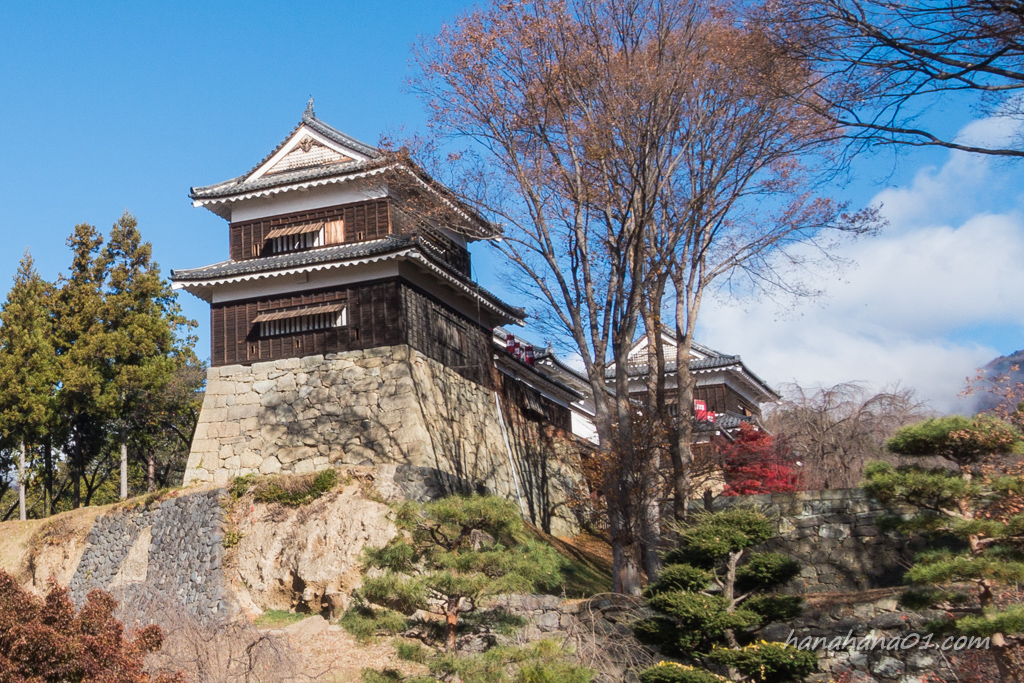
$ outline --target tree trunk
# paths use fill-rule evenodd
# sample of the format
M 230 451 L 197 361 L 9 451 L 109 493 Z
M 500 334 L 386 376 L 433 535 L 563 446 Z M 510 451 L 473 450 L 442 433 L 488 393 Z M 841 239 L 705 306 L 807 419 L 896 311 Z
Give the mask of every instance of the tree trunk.
M 53 475 L 52 444 L 51 437 L 49 434 L 45 437 L 43 450 L 44 460 L 44 517 L 48 517 L 52 514 L 53 506 Z
M 26 503 L 26 446 L 23 438 L 20 442 L 20 451 L 18 467 L 19 497 L 19 519 L 24 522 L 27 518 Z
M 460 600 L 459 598 L 449 598 L 446 605 L 445 618 L 445 651 L 451 653 L 455 652 L 456 646 L 457 629 L 458 611 Z
M 633 596 L 640 596 L 642 592 L 642 580 L 639 544 L 635 543 L 621 543 L 613 544 L 613 592 Z
M 735 585 L 738 563 L 743 554 L 742 550 L 729 553 L 727 565 L 727 572 L 722 593 L 727 605 L 726 611 L 731 614 L 736 608 L 735 594 Z M 736 649 L 740 647 L 735 635 L 735 632 L 731 629 L 725 629 L 725 635 L 730 647 Z
M 1020 679 L 1016 672 L 1016 664 L 1011 653 L 1011 647 L 1007 642 L 1002 633 L 997 633 L 992 636 L 993 654 L 1002 683 L 1019 683 Z
M 75 445 L 73 451 L 73 508 L 77 509 L 81 507 L 81 480 L 83 473 L 83 457 L 81 439 L 81 433 L 75 434 Z
M 678 411 L 675 447 L 672 452 L 673 468 L 673 485 L 675 500 L 674 511 L 679 521 L 688 514 L 689 500 L 693 493 L 693 452 L 692 448 L 693 434 L 693 397 L 694 381 L 689 371 L 690 339 L 685 336 L 681 329 L 677 327 L 677 348 L 676 352 Z
M 125 500 L 128 496 L 128 463 L 127 440 L 126 432 L 123 429 L 120 435 L 120 499 Z
M 155 491 L 156 487 L 156 463 L 155 454 L 153 448 L 151 447 L 148 452 L 147 459 L 147 492 L 151 493 Z

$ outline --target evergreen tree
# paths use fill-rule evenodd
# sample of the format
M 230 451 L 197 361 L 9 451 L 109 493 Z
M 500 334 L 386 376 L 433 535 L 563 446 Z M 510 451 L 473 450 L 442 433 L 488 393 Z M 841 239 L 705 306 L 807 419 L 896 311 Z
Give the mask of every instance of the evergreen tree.
M 646 597 L 656 615 L 635 625 L 636 637 L 668 655 L 685 659 L 690 663 L 664 663 L 640 673 L 642 683 L 705 683 L 726 679 L 706 671 L 705 666 L 716 665 L 765 683 L 782 683 L 802 680 L 815 669 L 816 655 L 781 643 L 758 642 L 754 636 L 759 627 L 798 616 L 802 608 L 800 597 L 779 595 L 772 592 L 796 576 L 800 566 L 779 553 L 755 553 L 750 550 L 776 534 L 770 521 L 758 511 L 734 507 L 724 511 L 700 514 L 676 528 L 680 544 L 665 556 L 665 565 L 657 581 L 647 588 Z
M 52 287 L 36 273 L 30 252 L 26 251 L 14 279 L 14 283 L 0 312 L 0 431 L 7 442 L 18 449 L 19 519 L 26 519 L 27 458 L 29 453 L 44 440 L 53 421 L 56 389 L 60 380 L 56 353 L 52 341 L 53 322 L 51 309 Z M 49 513 L 52 490 L 52 463 L 46 462 L 43 474 L 44 490 L 44 515 Z
M 158 266 L 152 259 L 152 246 L 142 240 L 135 217 L 126 212 L 113 226 L 102 259 L 107 269 L 108 285 L 102 308 L 105 327 L 102 339 L 105 365 L 104 379 L 110 383 L 109 396 L 111 414 L 115 424 L 115 436 L 120 452 L 120 498 L 128 497 L 128 448 L 133 434 L 137 443 L 147 440 L 147 432 L 167 408 L 162 399 L 180 367 L 196 360 L 189 340 L 179 344 L 177 330 L 196 326 L 182 315 L 176 297 L 169 284 L 161 277 Z
M 444 646 L 449 653 L 455 650 L 459 616 L 478 610 L 480 598 L 490 595 L 533 591 L 541 583 L 553 584 L 559 576 L 562 560 L 553 548 L 536 540 L 527 538 L 519 509 L 510 501 L 490 496 L 453 496 L 425 504 L 408 502 L 397 506 L 395 520 L 401 533 L 384 547 L 367 551 L 366 566 L 384 570 L 384 575 L 366 578 L 359 594 L 363 600 L 395 609 L 406 615 L 418 610 L 438 611 L 444 619 Z
M 73 260 L 68 274 L 59 279 L 55 300 L 55 343 L 60 361 L 62 382 L 58 397 L 59 410 L 66 425 L 65 445 L 70 454 L 73 483 L 73 508 L 82 505 L 81 484 L 87 468 L 100 454 L 104 445 L 110 402 L 109 383 L 105 381 L 105 332 L 102 317 L 104 311 L 103 288 L 106 277 L 106 267 L 100 253 L 103 238 L 93 226 L 84 223 L 76 226 L 67 243 L 72 250 Z M 92 490 L 91 486 L 85 501 L 87 505 Z
M 881 502 L 911 506 L 917 513 L 892 522 L 893 526 L 907 532 L 952 537 L 962 542 L 962 550 L 936 549 L 920 554 L 905 577 L 920 590 L 908 592 L 903 601 L 914 606 L 936 605 L 951 608 L 962 604 L 971 597 L 963 588 L 972 585 L 981 614 L 967 615 L 945 623 L 932 625 L 933 629 L 959 632 L 963 635 L 989 639 L 1003 681 L 1018 681 L 1012 652 L 1024 642 L 1024 604 L 1001 608 L 996 601 L 997 588 L 1024 582 L 1024 479 L 1019 464 L 1000 462 L 1019 449 L 1018 434 L 1008 425 L 995 418 L 954 416 L 929 420 L 901 429 L 887 444 L 892 452 L 908 456 L 944 458 L 957 468 L 909 466 L 896 468 L 888 463 L 874 462 L 866 468 L 866 491 Z

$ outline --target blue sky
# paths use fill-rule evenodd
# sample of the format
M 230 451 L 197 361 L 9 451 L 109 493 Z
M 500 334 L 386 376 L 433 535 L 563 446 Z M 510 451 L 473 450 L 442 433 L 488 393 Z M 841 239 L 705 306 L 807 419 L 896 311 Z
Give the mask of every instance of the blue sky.
M 53 280 L 70 262 L 64 241 L 77 222 L 89 222 L 106 231 L 125 209 L 134 212 L 163 269 L 203 265 L 227 257 L 227 225 L 212 213 L 190 206 L 188 187 L 221 181 L 246 171 L 293 128 L 312 93 L 321 119 L 372 144 L 383 132 L 416 132 L 425 123 L 422 105 L 404 89 L 411 43 L 467 8 L 466 2 L 397 2 L 383 3 L 321 2 L 293 3 L 0 3 L 0 235 L 0 292 L 6 289 L 24 249 L 30 247 L 43 276 Z M 857 161 L 851 183 L 835 192 L 856 204 L 883 200 L 892 225 L 881 237 L 849 247 L 845 254 L 857 264 L 821 280 L 827 296 L 784 308 L 760 302 L 707 303 L 701 327 L 702 341 L 743 356 L 769 382 L 829 383 L 857 379 L 880 385 L 898 381 L 917 388 L 940 409 L 953 409 L 962 378 L 990 358 L 1024 347 L 1024 295 L 1019 276 L 1024 250 L 1020 167 L 932 149 L 891 156 L 884 153 Z M 970 111 L 953 109 L 930 114 L 930 121 L 946 130 L 989 138 L 1006 133 L 995 122 L 971 122 Z M 208 356 L 207 304 L 183 294 L 184 311 L 201 323 L 199 355 Z M 499 266 L 478 249 L 474 263 L 484 285 L 502 292 Z

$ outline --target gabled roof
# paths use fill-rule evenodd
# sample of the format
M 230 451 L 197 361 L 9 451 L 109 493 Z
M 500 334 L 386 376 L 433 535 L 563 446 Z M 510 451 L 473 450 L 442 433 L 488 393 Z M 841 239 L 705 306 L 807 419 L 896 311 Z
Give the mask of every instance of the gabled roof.
M 229 180 L 206 186 L 191 188 L 190 195 L 195 206 L 204 206 L 223 216 L 222 205 L 229 201 L 264 195 L 317 181 L 342 180 L 380 166 L 384 159 L 380 150 L 341 132 L 315 117 L 311 99 L 299 123 L 280 144 L 245 174 Z
M 251 169 L 241 176 L 215 184 L 189 189 L 195 207 L 205 207 L 226 220 L 231 220 L 231 203 L 297 190 L 305 190 L 325 185 L 349 182 L 384 174 L 390 172 L 416 191 L 425 191 L 449 208 L 465 222 L 466 236 L 470 239 L 488 238 L 500 234 L 501 230 L 458 199 L 450 190 L 434 180 L 404 154 L 389 154 L 337 130 L 316 117 L 311 97 L 300 122 L 284 140 Z

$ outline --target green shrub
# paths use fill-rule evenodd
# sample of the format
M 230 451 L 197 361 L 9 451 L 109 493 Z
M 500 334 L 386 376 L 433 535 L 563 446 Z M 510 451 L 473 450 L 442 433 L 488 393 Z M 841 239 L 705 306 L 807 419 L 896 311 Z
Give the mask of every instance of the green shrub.
M 752 596 L 743 603 L 744 609 L 748 610 L 757 614 L 761 617 L 760 623 L 763 625 L 775 622 L 783 622 L 799 617 L 803 610 L 803 597 L 792 595 L 763 594 Z
M 401 672 L 395 669 L 387 668 L 381 671 L 368 668 L 361 669 L 361 678 L 364 683 L 398 683 L 404 681 L 405 679 Z
M 721 666 L 730 666 L 759 683 L 788 683 L 802 680 L 815 670 L 817 661 L 816 653 L 777 642 L 760 641 L 735 650 L 722 648 L 713 649 L 707 656 L 710 661 Z
M 237 500 L 249 492 L 250 489 L 256 481 L 258 475 L 252 474 L 248 474 L 241 476 L 235 477 L 232 481 L 229 491 L 233 500 Z
M 360 642 L 364 643 L 372 641 L 376 635 L 395 635 L 408 629 L 408 620 L 403 615 L 388 609 L 375 609 L 361 605 L 348 609 L 339 621 L 340 625 Z
M 397 640 L 394 643 L 397 657 L 401 660 L 422 663 L 426 662 L 429 651 L 419 643 L 413 643 Z
M 639 677 L 641 683 L 729 683 L 729 679 L 713 673 L 687 665 L 671 662 L 660 662 L 657 666 L 651 667 L 640 672 Z
M 237 545 L 243 537 L 243 535 L 235 529 L 228 529 L 225 533 L 222 542 L 223 547 L 227 549 L 231 548 Z

